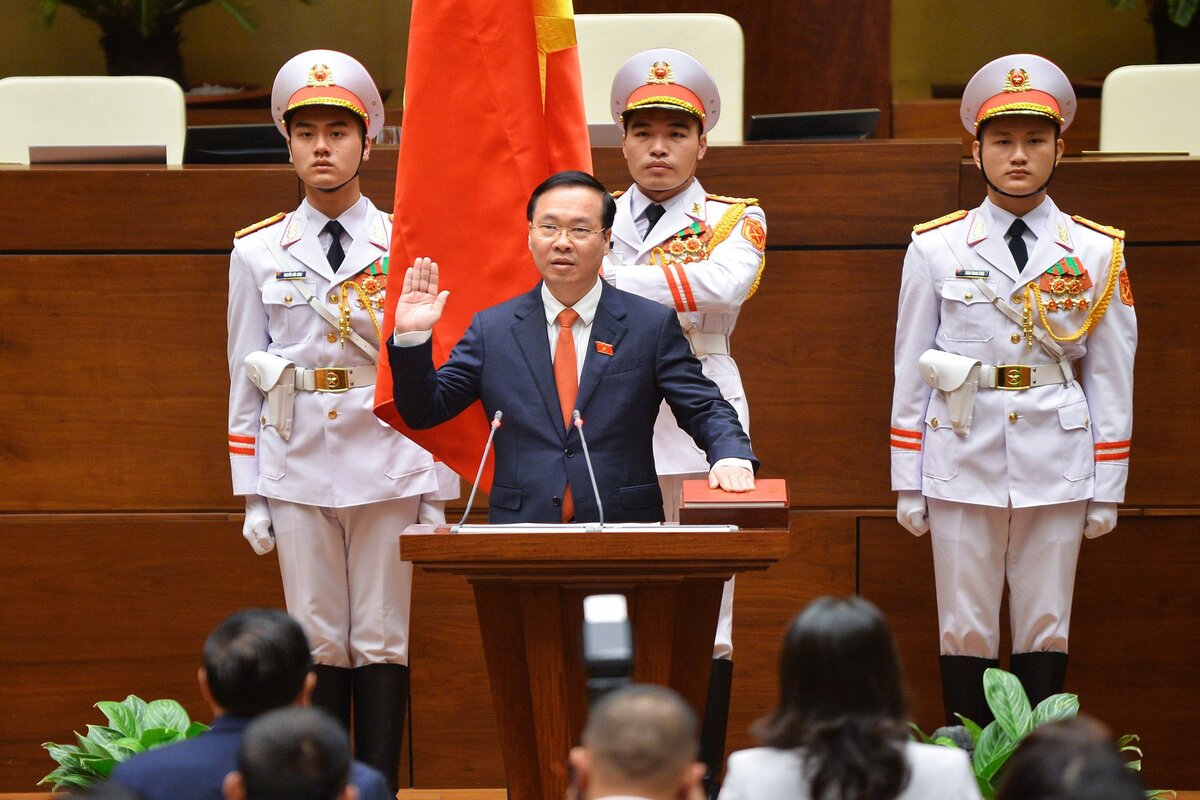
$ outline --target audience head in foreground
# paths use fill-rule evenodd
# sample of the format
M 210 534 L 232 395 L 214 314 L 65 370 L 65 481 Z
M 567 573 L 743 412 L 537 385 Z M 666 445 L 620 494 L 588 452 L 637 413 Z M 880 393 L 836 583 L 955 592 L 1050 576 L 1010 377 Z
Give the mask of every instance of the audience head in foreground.
M 902 672 L 894 640 L 880 611 L 864 599 L 823 597 L 815 600 L 791 621 L 780 657 L 780 690 L 778 707 L 755 727 L 766 746 L 732 754 L 721 797 L 730 800 L 745 798 L 837 798 L 841 800 L 885 800 L 927 797 L 936 790 L 940 798 L 979 798 L 978 789 L 964 753 L 954 749 L 909 742 Z
M 998 800 L 1142 800 L 1145 795 L 1138 776 L 1124 764 L 1108 730 L 1095 720 L 1084 716 L 1040 726 L 1023 741 L 1008 763 L 996 796 Z
M 226 800 L 356 800 L 356 790 L 347 783 L 351 764 L 350 745 L 346 732 L 333 718 L 318 709 L 291 706 L 261 715 L 247 729 L 237 751 L 237 770 L 226 777 L 224 787 Z
M 199 676 L 202 692 L 216 714 L 225 713 L 250 717 L 297 702 L 306 702 L 315 682 L 307 637 L 298 622 L 281 610 L 261 608 L 239 611 L 226 618 L 213 631 L 205 642 L 202 667 Z
M 611 692 L 592 706 L 580 746 L 572 749 L 569 759 L 574 775 L 573 796 L 579 800 L 620 796 L 667 800 L 703 796 L 702 783 L 704 764 L 697 762 L 697 718 L 678 693 L 661 686 L 635 684 Z

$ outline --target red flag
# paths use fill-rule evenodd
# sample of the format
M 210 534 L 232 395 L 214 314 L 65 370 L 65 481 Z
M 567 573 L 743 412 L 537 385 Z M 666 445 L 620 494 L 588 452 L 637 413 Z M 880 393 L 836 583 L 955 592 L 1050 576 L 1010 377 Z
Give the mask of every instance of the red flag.
M 549 175 L 568 168 L 592 171 L 571 0 L 414 0 L 412 12 L 384 330 L 389 336 L 405 269 L 417 257 L 429 256 L 440 264 L 440 288 L 451 291 L 445 313 L 433 333 L 434 363 L 443 363 L 477 311 L 531 289 L 539 277 L 528 252 L 525 207 L 532 190 Z M 384 349 L 375 392 L 375 413 L 464 477 L 473 478 L 487 435 L 489 422 L 479 402 L 449 422 L 422 432 L 405 427 L 392 401 L 392 381 Z M 480 488 L 490 489 L 493 471 L 489 462 Z

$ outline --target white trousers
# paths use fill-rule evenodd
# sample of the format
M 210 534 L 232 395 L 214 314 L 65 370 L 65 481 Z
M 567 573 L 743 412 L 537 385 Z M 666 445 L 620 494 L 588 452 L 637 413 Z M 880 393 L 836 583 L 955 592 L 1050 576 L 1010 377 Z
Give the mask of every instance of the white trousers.
M 999 612 L 1006 579 L 1008 583 L 1012 652 L 1067 652 L 1069 625 L 1076 567 L 1085 519 L 1087 501 L 1021 508 L 983 506 L 928 498 L 928 510 L 934 560 L 941 654 L 999 658 Z
M 420 495 L 340 509 L 305 505 L 268 499 L 288 612 L 300 622 L 309 639 L 315 663 L 346 668 L 378 663 L 407 664 L 412 566 L 399 558 L 399 535 L 404 528 L 417 521 Z
M 733 651 L 732 642 L 732 626 L 735 577 L 732 577 L 724 584 L 712 658 L 731 660 Z M 707 479 L 707 473 L 692 473 L 694 474 L 659 475 L 660 488 L 663 498 L 666 523 L 678 523 L 681 498 L 682 482 L 686 479 Z

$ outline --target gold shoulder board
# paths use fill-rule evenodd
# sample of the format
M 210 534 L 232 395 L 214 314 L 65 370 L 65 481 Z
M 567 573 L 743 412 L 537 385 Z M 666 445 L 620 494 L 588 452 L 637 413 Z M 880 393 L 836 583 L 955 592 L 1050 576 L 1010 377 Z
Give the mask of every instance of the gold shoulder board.
M 626 189 L 620 189 L 615 191 L 611 192 L 611 196 L 615 199 L 619 198 L 626 193 Z
M 282 220 L 287 216 L 286 212 L 279 212 L 279 213 L 239 230 L 235 234 L 235 239 L 241 238 L 247 235 L 277 223 Z
M 706 196 L 707 199 L 731 204 L 758 205 L 759 201 L 758 198 L 739 198 L 708 193 Z
M 958 221 L 966 217 L 968 213 L 966 210 L 958 210 L 953 212 L 932 220 L 912 226 L 915 234 L 922 234 L 950 223 Z
M 1125 240 L 1125 231 L 1093 221 L 1078 215 L 1073 215 L 1071 219 L 1085 226 L 1116 239 Z

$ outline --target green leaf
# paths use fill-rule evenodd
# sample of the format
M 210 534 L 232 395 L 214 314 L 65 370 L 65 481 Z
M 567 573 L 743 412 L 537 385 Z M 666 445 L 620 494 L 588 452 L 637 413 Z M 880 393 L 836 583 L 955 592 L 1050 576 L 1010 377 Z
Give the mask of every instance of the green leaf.
M 915 723 L 910 721 L 908 724 L 912 736 L 916 741 L 927 744 L 931 744 L 932 742 L 931 738 L 921 730 L 919 726 Z
M 203 723 L 197 721 L 193 721 L 184 732 L 183 739 L 189 739 L 193 738 L 209 730 L 209 726 Z
M 1029 701 L 1018 678 L 1013 674 L 997 668 L 989 668 L 985 671 L 983 680 L 985 697 L 997 723 L 1003 728 L 1011 740 L 1018 741 L 1031 731 L 1034 723 Z
M 257 29 L 259 22 L 254 8 L 250 3 L 242 2 L 234 2 L 234 0 L 219 0 L 219 6 L 224 10 L 244 29 L 252 32 Z
M 1134 771 L 1140 772 L 1141 770 L 1142 763 L 1141 759 L 1136 759 L 1125 763 L 1125 766 Z
M 101 701 L 94 706 L 104 713 L 111 727 L 118 731 L 124 736 L 135 736 L 138 728 L 137 712 L 124 704 L 111 701 Z
M 143 731 L 139 741 L 142 747 L 147 750 L 160 746 L 174 742 L 182 736 L 182 732 L 174 729 L 158 728 L 151 728 Z
M 991 782 L 977 775 L 975 777 L 981 795 L 984 800 L 993 800 L 997 791 Z
M 958 748 L 958 745 L 951 738 L 944 736 L 940 736 L 932 741 L 932 743 L 940 746 L 954 748 Z
M 1154 789 L 1156 790 L 1146 790 L 1146 797 L 1150 800 L 1175 800 L 1177 797 L 1177 792 L 1174 790 Z
M 1125 747 L 1123 746 L 1136 742 L 1141 738 L 1136 734 L 1127 734 L 1120 737 L 1117 741 L 1118 748 Z
M 109 778 L 116 764 L 119 763 L 117 758 L 109 758 L 105 759 L 97 759 L 90 764 L 93 771 L 100 777 L 106 780 Z
M 83 735 L 76 733 L 77 740 L 82 750 L 79 757 L 86 763 L 89 759 L 96 758 L 108 758 L 110 754 L 105 743 L 97 742 Z
M 1169 0 L 1168 5 L 1169 15 L 1174 24 L 1180 27 L 1188 27 L 1195 16 L 1200 5 L 1200 0 Z
M 1075 717 L 1079 711 L 1079 702 L 1077 694 L 1062 693 L 1049 696 L 1039 703 L 1033 714 L 1034 727 L 1050 722 L 1063 720 Z
M 160 728 L 181 731 L 186 730 L 190 724 L 190 719 L 181 704 L 174 700 L 166 699 L 160 699 L 148 703 L 140 721 L 144 729 Z
M 1007 731 L 997 720 L 989 724 L 982 732 L 973 755 L 973 764 L 977 775 L 989 781 L 994 777 L 1016 748 L 1017 741 L 1008 735 Z
M 114 741 L 108 746 L 111 748 L 119 748 L 136 752 L 140 752 L 145 749 L 141 743 L 140 738 L 128 737 L 123 737 Z
M 960 714 L 956 714 L 968 731 L 973 741 L 977 744 L 982 733 L 982 728 L 976 722 L 965 717 Z
M 62 787 L 67 786 L 86 789 L 96 782 L 96 777 L 76 772 L 56 775 L 61 770 L 56 770 L 39 781 L 39 785 L 46 783 L 51 783 L 56 790 Z
M 99 745 L 106 747 L 112 742 L 122 737 L 121 733 L 114 729 L 106 726 L 88 725 L 87 730 L 86 738 L 91 741 Z
M 42 747 L 46 749 L 51 759 L 63 766 L 78 766 L 81 749 L 73 745 L 65 745 L 49 743 L 43 743 Z

